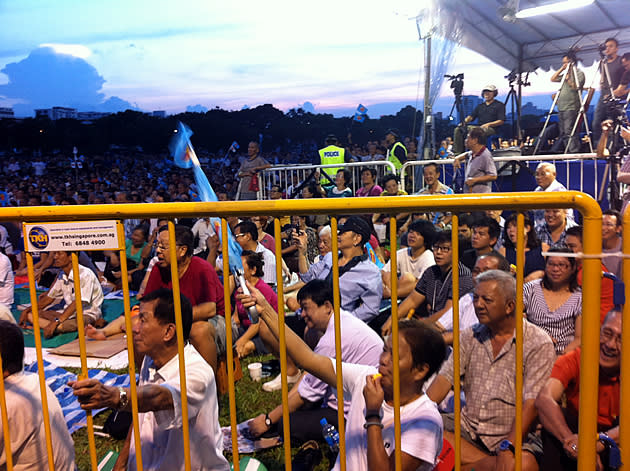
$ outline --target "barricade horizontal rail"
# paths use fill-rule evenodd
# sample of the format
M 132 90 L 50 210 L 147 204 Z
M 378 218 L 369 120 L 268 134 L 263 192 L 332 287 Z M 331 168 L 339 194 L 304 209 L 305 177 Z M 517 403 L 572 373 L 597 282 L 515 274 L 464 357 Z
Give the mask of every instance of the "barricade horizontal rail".
M 576 208 L 582 213 L 584 224 L 584 236 L 583 285 L 590 288 L 583 293 L 583 332 L 595 332 L 599 330 L 600 265 L 601 249 L 601 210 L 597 202 L 587 194 L 573 191 L 548 193 L 508 193 L 372 198 L 359 198 L 283 200 L 260 200 L 253 209 L 250 202 L 176 203 L 0 208 L 0 221 L 54 222 L 143 218 L 161 218 L 218 216 L 222 218 L 223 234 L 225 238 L 228 216 L 250 216 L 262 214 L 277 217 L 295 214 L 325 214 L 333 216 L 332 226 L 335 230 L 337 225 L 335 215 L 380 212 L 393 214 L 421 209 L 425 211 L 450 211 L 455 214 L 454 223 L 456 228 L 458 213 L 486 209 L 521 211 L 549 208 Z M 580 403 L 585 404 L 596 404 L 597 392 L 598 362 L 599 338 L 585 334 L 582 338 L 582 372 L 589 372 L 580 376 Z M 596 469 L 595 435 L 597 428 L 597 408 L 590 407 L 581 409 L 579 416 L 579 453 L 578 470 L 583 471 Z M 395 453 L 398 470 L 400 465 L 400 417 L 398 412 L 394 418 L 397 429 Z M 286 377 L 286 343 L 282 327 L 279 340 L 280 344 L 282 372 Z M 235 434 L 234 400 L 235 395 L 234 382 L 230 380 L 229 389 L 232 430 Z M 171 259 L 176 259 L 174 226 L 170 222 L 169 231 Z M 336 288 L 334 309 L 336 333 L 339 333 L 339 292 Z M 287 395 L 286 378 L 282 383 L 285 423 L 288 428 Z M 287 438 L 285 452 L 285 466 L 290 470 L 290 442 Z M 345 443 L 340 443 L 342 469 L 345 469 Z M 233 379 L 233 366 L 228 348 L 228 376 Z M 333 272 L 338 281 L 338 257 L 333 256 Z M 398 362 L 393 362 L 395 385 L 399 382 Z M 393 284 L 392 304 L 396 305 L 395 282 L 395 270 L 392 270 Z M 397 338 L 394 338 L 394 360 L 398 359 Z M 125 311 L 128 318 L 128 293 L 125 288 Z M 283 303 L 279 302 L 279 318 L 284 319 Z M 239 455 L 234 434 L 233 436 L 235 461 Z M 227 267 L 227 249 L 223 247 L 224 267 Z M 456 234 L 453 238 L 454 257 L 457 256 Z M 172 277 L 177 277 L 176 264 L 171 266 Z M 395 392 L 394 403 L 396 411 L 400 399 Z M 624 260 L 626 274 L 630 271 L 629 260 Z M 276 235 L 280 234 L 279 221 L 275 220 Z M 3 421 L 5 440 L 10 432 Z M 391 219 L 391 230 L 396 230 L 395 218 Z M 337 239 L 333 237 L 333 254 L 337 248 Z M 341 370 L 337 368 L 337 381 L 341 381 Z M 454 333 L 455 344 L 458 345 L 457 328 Z M 41 356 L 37 355 L 39 366 L 42 372 Z M 282 282 L 277 290 L 282 296 Z M 226 308 L 229 309 L 229 297 L 226 297 Z M 628 227 L 630 217 L 623 220 Z M 397 249 L 393 241 L 392 253 Z M 138 409 L 134 400 L 134 413 Z M 629 432 L 622 427 L 622 434 Z M 34 287 L 31 294 L 34 303 Z M 32 275 L 32 260 L 29 269 Z M 453 300 L 456 309 L 458 300 Z M 630 247 L 623 246 L 629 253 Z M 337 349 L 339 359 L 340 343 Z M 520 461 L 515 468 L 520 469 Z M 131 327 L 128 319 L 127 329 Z
M 499 176 L 515 177 L 522 168 L 528 168 L 533 176 L 535 169 L 533 164 L 537 165 L 542 162 L 549 162 L 555 164 L 558 172 L 557 180 L 568 189 L 590 193 L 598 200 L 602 200 L 604 196 L 599 193 L 607 189 L 610 178 L 610 172 L 605 169 L 601 176 L 599 166 L 608 163 L 606 159 L 598 158 L 595 153 L 571 154 L 538 155 L 534 156 L 520 155 L 520 150 L 504 149 L 492 156 L 499 171 Z M 452 166 L 454 159 L 443 159 L 408 161 L 403 166 L 400 171 L 401 188 L 408 188 L 415 192 L 423 188 L 424 184 L 422 169 L 429 164 L 435 164 L 441 169 L 439 181 L 450 186 L 455 177 Z M 577 184 L 574 175 L 572 183 L 570 163 L 579 163 L 579 175 Z M 593 162 L 593 170 L 585 169 L 584 162 Z M 514 155 L 509 154 L 514 151 Z

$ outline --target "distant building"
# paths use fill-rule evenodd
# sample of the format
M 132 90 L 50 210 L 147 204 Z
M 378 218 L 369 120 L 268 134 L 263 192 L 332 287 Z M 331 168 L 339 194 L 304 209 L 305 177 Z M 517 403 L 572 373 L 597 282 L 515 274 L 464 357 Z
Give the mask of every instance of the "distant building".
M 59 107 L 52 107 L 54 108 L 42 109 L 35 109 L 35 117 L 47 117 L 52 120 L 65 119 L 77 119 L 77 111 L 75 108 Z
M 83 112 L 79 111 L 81 112 L 77 112 L 77 119 L 82 120 L 96 120 L 110 115 L 113 113 L 107 112 L 85 111 Z
M 151 116 L 159 118 L 165 118 L 166 116 L 166 111 L 162 110 L 156 110 L 151 113 Z
M 12 108 L 8 107 L 0 107 L 0 119 L 8 118 L 10 119 L 15 118 L 14 112 Z
M 521 106 L 521 116 L 526 115 L 534 115 L 538 116 L 546 114 L 548 110 L 544 110 L 537 107 L 531 102 L 527 102 L 526 104 Z
M 481 97 L 474 95 L 466 95 L 462 97 L 462 102 L 463 116 L 459 116 L 458 122 L 462 122 L 465 117 L 471 115 L 473 111 L 477 106 L 483 102 L 483 100 Z

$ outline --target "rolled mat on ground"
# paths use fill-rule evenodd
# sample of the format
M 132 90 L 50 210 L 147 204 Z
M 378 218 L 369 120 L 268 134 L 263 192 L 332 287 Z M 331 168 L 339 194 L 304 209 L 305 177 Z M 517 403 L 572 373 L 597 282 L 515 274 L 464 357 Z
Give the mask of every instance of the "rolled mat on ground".
M 76 398 L 73 394 L 73 390 L 68 386 L 67 382 L 77 380 L 77 376 L 44 360 L 44 371 L 46 382 L 57 398 L 60 404 L 70 433 L 72 433 L 87 425 L 86 413 L 80 406 Z M 92 369 L 88 371 L 88 378 L 96 379 L 109 386 L 120 387 L 126 387 L 130 385 L 129 379 L 129 375 L 118 375 L 101 370 L 96 369 Z M 37 373 L 38 370 L 37 363 L 33 363 L 25 367 L 25 371 L 30 372 Z M 106 409 L 99 409 L 91 411 L 96 414 Z

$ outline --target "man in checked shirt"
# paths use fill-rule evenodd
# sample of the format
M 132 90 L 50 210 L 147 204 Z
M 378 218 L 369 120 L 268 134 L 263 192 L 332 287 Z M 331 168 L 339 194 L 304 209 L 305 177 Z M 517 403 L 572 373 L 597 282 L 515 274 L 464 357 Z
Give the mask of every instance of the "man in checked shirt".
M 516 289 L 516 284 L 513 275 L 497 270 L 490 270 L 477 276 L 474 290 L 473 303 L 479 323 L 462 331 L 460 335 L 460 374 L 467 403 L 461 412 L 461 458 L 463 469 L 488 470 L 503 470 L 514 469 L 514 445 L 516 433 L 522 433 L 522 469 L 526 471 L 539 469 L 537 462 L 542 456 L 542 445 L 539 437 L 532 432 L 532 425 L 536 416 L 535 399 L 549 376 L 556 357 L 553 344 L 549 336 L 542 330 L 523 319 L 523 397 L 522 430 L 516 432 L 515 423 Z M 453 386 L 453 354 L 444 364 L 436 378 L 427 391 L 428 396 L 436 403 L 440 403 Z M 443 414 L 445 438 L 454 446 L 454 414 Z

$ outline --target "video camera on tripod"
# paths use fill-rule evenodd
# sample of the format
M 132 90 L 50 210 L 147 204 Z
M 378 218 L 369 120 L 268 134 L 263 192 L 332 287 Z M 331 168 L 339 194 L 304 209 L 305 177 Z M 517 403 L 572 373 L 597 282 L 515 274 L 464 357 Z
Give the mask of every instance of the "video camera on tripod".
M 447 74 L 443 76 L 451 81 L 450 88 L 453 89 L 453 92 L 456 97 L 461 96 L 462 94 L 464 84 L 463 79 L 464 81 L 464 72 L 456 75 L 449 75 Z
M 527 72 L 524 79 L 522 77 L 516 70 L 513 70 L 507 75 L 503 77 L 508 80 L 510 88 L 515 84 L 515 83 L 525 87 L 532 85 L 528 80 L 529 72 Z
M 622 99 L 612 96 L 608 96 L 603 99 L 604 108 L 606 111 L 606 115 L 609 116 L 612 121 L 614 126 L 618 125 L 625 127 L 629 127 L 628 119 L 626 114 L 625 105 Z

